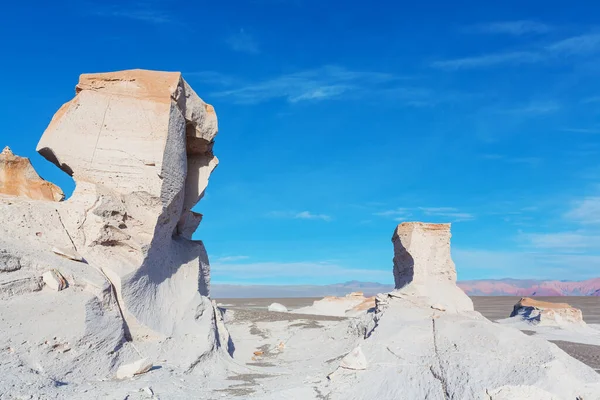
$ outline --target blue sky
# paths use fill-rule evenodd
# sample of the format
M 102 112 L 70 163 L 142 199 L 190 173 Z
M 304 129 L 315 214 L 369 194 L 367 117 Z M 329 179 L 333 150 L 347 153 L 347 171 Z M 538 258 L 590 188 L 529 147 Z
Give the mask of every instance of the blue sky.
M 307 0 L 262 0 L 230 2 L 114 1 L 8 2 L 0 15 L 2 95 L 0 99 L 0 145 L 9 145 L 18 155 L 29 156 L 40 174 L 72 192 L 73 180 L 35 153 L 36 143 L 56 110 L 73 96 L 79 73 L 136 68 L 179 71 L 203 99 L 216 107 L 220 130 L 214 150 L 221 162 L 211 179 L 207 194 L 196 209 L 205 216 L 196 237 L 204 240 L 211 259 L 213 282 L 250 283 L 329 283 L 353 280 L 392 282 L 392 231 L 399 221 L 453 222 L 453 253 L 460 279 L 517 278 L 583 279 L 600 275 L 600 28 L 597 21 L 600 6 L 591 2 L 507 1 L 494 3 L 477 1 L 376 2 L 327 2 Z

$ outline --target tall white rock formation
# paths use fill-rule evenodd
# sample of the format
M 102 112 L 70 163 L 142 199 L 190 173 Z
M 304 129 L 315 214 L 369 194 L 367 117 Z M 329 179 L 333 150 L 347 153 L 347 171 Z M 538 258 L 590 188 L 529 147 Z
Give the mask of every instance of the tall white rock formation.
M 448 310 L 459 311 L 466 311 L 473 310 L 472 300 L 456 285 L 456 269 L 451 257 L 450 244 L 450 224 L 437 224 L 417 222 L 405 222 L 398 225 L 395 230 L 392 239 L 394 247 L 394 264 L 395 296 L 410 296 L 421 301 L 430 306 L 440 306 Z
M 114 372 L 119 363 L 138 359 L 126 351 L 129 339 L 138 343 L 136 348 L 151 360 L 168 359 L 170 365 L 191 371 L 200 361 L 226 349 L 228 336 L 220 322 L 221 316 L 208 298 L 210 277 L 208 257 L 202 242 L 191 238 L 202 217 L 191 209 L 202 198 L 211 173 L 218 163 L 212 149 L 217 130 L 217 119 L 213 107 L 202 101 L 178 73 L 140 70 L 130 70 L 110 73 L 82 75 L 76 87 L 76 96 L 58 110 L 36 147 L 41 155 L 75 178 L 76 188 L 71 198 L 61 203 L 34 200 L 26 197 L 0 197 L 0 271 L 12 269 L 10 273 L 0 274 L 0 297 L 11 298 L 13 302 L 30 301 L 43 287 L 42 274 L 50 269 L 58 271 L 67 281 L 67 289 L 51 294 L 86 304 L 85 316 L 75 317 L 81 310 L 67 307 L 65 302 L 53 311 L 73 314 L 73 321 L 81 322 L 82 335 L 76 334 L 70 342 L 110 344 L 107 351 L 93 356 L 108 365 L 98 369 L 95 360 L 80 355 L 95 373 Z M 81 255 L 81 262 L 61 257 L 60 253 Z M 52 296 L 43 290 L 38 296 Z

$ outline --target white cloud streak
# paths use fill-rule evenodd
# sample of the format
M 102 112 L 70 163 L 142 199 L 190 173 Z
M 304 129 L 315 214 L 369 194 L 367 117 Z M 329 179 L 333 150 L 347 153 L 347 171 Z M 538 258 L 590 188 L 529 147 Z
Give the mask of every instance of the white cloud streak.
M 176 21 L 171 14 L 161 8 L 158 2 L 149 1 L 147 2 L 141 2 L 133 3 L 128 6 L 103 6 L 96 9 L 93 14 L 100 17 L 127 19 L 151 24 L 162 25 L 176 23 Z
M 472 214 L 464 212 L 460 212 L 458 209 L 451 207 L 418 207 L 425 215 L 430 216 L 437 216 L 447 218 L 454 222 L 467 221 L 472 220 L 476 217 Z
M 419 207 L 415 209 L 401 208 L 381 211 L 373 213 L 373 215 L 377 216 L 390 218 L 396 221 L 406 221 L 408 217 L 412 216 L 416 211 L 426 216 L 443 217 L 453 222 L 467 221 L 476 218 L 473 214 L 462 212 L 456 208 L 452 207 Z
M 500 251 L 453 248 L 452 253 L 460 279 L 465 276 L 476 279 L 484 278 L 489 279 L 494 279 L 510 277 L 515 278 L 548 279 L 586 279 L 597 276 L 597 272 L 600 268 L 600 256 L 579 254 L 560 254 L 519 251 Z
M 534 116 L 550 114 L 555 112 L 561 109 L 561 105 L 556 102 L 552 101 L 543 101 L 539 102 L 532 102 L 519 107 L 497 111 L 500 113 L 516 115 L 527 116 Z
M 267 216 L 274 218 L 294 219 L 315 220 L 320 220 L 329 222 L 333 219 L 330 215 L 313 213 L 309 211 L 296 212 L 294 211 L 272 211 L 267 214 Z
M 592 234 L 584 232 L 558 232 L 560 233 L 524 234 L 520 235 L 527 247 L 531 247 L 539 249 L 552 249 L 553 251 L 566 252 L 579 252 L 598 249 L 600 242 L 600 235 Z
M 505 65 L 520 66 L 518 65 L 537 63 L 543 59 L 540 54 L 534 52 L 522 51 L 517 52 L 496 53 L 477 56 L 437 61 L 433 62 L 431 66 L 438 69 L 449 70 L 473 69 L 477 68 L 490 67 L 501 65 Z
M 589 197 L 575 202 L 573 207 L 563 216 L 568 220 L 585 225 L 594 224 L 600 224 L 600 197 Z M 598 244 L 600 248 L 600 240 Z
M 239 255 L 236 256 L 229 256 L 215 257 L 214 261 L 219 263 L 232 262 L 244 260 L 251 258 L 249 256 Z
M 480 24 L 467 28 L 467 32 L 491 34 L 505 34 L 517 36 L 528 34 L 542 34 L 547 33 L 553 30 L 553 28 L 546 24 L 529 20 L 517 20 L 515 21 L 507 21 L 493 22 L 484 24 Z
M 568 38 L 551 43 L 543 47 L 539 47 L 532 50 L 492 53 L 475 56 L 436 61 L 430 64 L 434 68 L 448 70 L 454 70 L 471 69 L 501 66 L 516 66 L 537 63 L 554 59 L 562 60 L 566 57 L 573 56 L 582 56 L 594 54 L 600 51 L 600 34 L 592 33 Z
M 321 67 L 282 75 L 270 78 L 249 82 L 232 77 L 228 77 L 209 71 L 201 71 L 184 74 L 223 88 L 212 93 L 212 96 L 230 99 L 239 104 L 256 104 L 279 99 L 292 103 L 310 102 L 340 99 L 362 99 L 368 96 L 375 96 L 396 101 L 399 104 L 415 107 L 421 107 L 434 104 L 440 101 L 439 97 L 432 91 L 424 88 L 399 86 L 399 81 L 406 81 L 407 78 L 384 72 L 362 71 L 356 71 L 333 65 L 327 65 Z

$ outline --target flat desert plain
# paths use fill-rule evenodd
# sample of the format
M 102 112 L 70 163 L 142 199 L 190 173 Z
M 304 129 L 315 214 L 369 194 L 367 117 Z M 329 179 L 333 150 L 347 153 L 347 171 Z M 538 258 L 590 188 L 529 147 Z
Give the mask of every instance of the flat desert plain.
M 281 313 L 269 313 L 266 308 L 273 303 L 279 303 L 285 305 L 290 310 L 308 306 L 321 298 L 224 298 L 217 300 L 219 305 L 223 308 L 240 311 L 245 314 L 251 319 L 268 320 L 281 318 Z M 516 296 L 471 296 L 476 310 L 492 321 L 508 318 L 514 305 L 521 298 Z M 572 306 L 582 310 L 585 322 L 593 326 L 600 323 L 600 297 L 572 296 L 570 297 L 535 297 L 536 300 L 555 302 L 568 303 Z M 577 343 L 564 340 L 550 340 L 567 353 L 593 368 L 600 373 L 600 346 L 596 345 Z M 299 314 L 289 314 L 289 318 L 293 318 L 306 320 L 310 316 Z M 331 319 L 338 319 L 341 317 L 332 317 L 314 316 L 315 321 Z M 533 331 L 523 330 L 524 333 L 533 334 Z

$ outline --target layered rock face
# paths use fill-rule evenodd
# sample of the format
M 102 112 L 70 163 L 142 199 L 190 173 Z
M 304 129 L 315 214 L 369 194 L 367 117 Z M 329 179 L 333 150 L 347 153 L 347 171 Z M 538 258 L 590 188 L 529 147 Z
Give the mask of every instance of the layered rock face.
M 217 132 L 217 120 L 213 108 L 201 100 L 178 73 L 133 70 L 114 73 L 82 75 L 76 88 L 77 96 L 57 112 L 38 144 L 38 152 L 75 178 L 77 188 L 70 202 L 79 205 L 83 216 L 73 223 L 79 228 L 72 235 L 77 247 L 86 250 L 86 259 L 101 269 L 115 287 L 128 325 L 133 334 L 145 327 L 167 336 L 172 335 L 186 312 L 194 314 L 197 310 L 187 308 L 209 294 L 209 269 L 207 256 L 202 243 L 190 240 L 202 217 L 190 210 L 200 200 L 208 183 L 208 177 L 219 161 L 212 153 L 213 140 Z
M 393 235 L 392 240 L 394 247 L 394 275 L 396 295 L 408 295 L 419 298 L 430 305 L 440 305 L 447 309 L 464 311 L 473 310 L 472 301 L 456 285 L 456 272 L 454 263 L 451 258 L 450 247 L 450 224 L 435 224 L 416 222 L 405 222 L 398 225 Z
M 227 335 L 220 321 L 220 315 L 208 298 L 210 275 L 208 259 L 203 243 L 191 238 L 202 217 L 190 209 L 202 198 L 210 175 L 218 162 L 212 151 L 213 141 L 217 133 L 217 119 L 212 107 L 202 101 L 178 73 L 137 70 L 110 73 L 82 75 L 76 89 L 76 96 L 57 111 L 38 144 L 39 153 L 75 178 L 76 188 L 72 197 L 65 202 L 31 201 L 33 191 L 12 190 L 13 194 L 21 196 L 0 200 L 0 260 L 11 272 L 0 276 L 0 297 L 21 294 L 28 300 L 28 293 L 44 288 L 41 277 L 49 268 L 65 278 L 67 286 L 59 295 L 66 296 L 76 292 L 87 309 L 80 328 L 96 343 L 106 344 L 111 336 L 109 364 L 94 373 L 114 372 L 119 360 L 129 358 L 125 341 L 134 339 L 147 358 L 167 358 L 172 365 L 188 369 L 196 367 L 199 360 L 227 346 Z M 47 190 L 44 200 L 56 200 L 57 191 Z M 35 181 L 30 173 L 24 183 Z M 111 324 L 101 321 L 110 317 Z M 72 341 L 82 340 L 76 334 Z M 75 255 L 68 259 L 61 255 Z
M 14 155 L 9 147 L 5 147 L 0 154 L 0 195 L 17 196 L 25 197 L 30 199 L 39 200 L 60 201 L 64 199 L 64 195 L 61 189 L 57 186 L 41 178 L 35 171 L 28 158 L 21 157 Z
M 556 303 L 540 301 L 525 297 L 520 299 L 514 307 L 510 317 L 517 317 L 532 323 L 542 325 L 567 325 L 572 324 L 585 325 L 581 310 L 573 307 L 566 303 Z

